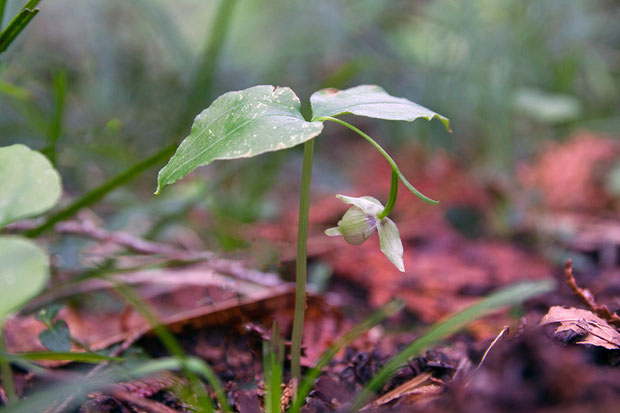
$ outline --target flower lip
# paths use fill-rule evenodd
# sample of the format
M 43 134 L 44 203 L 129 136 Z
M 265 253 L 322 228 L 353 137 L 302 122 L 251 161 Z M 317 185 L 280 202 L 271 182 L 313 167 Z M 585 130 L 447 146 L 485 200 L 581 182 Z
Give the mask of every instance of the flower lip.
M 341 220 L 338 223 L 338 227 L 326 231 L 326 234 L 331 236 L 342 235 L 348 244 L 356 245 L 360 245 L 374 233 L 377 227 L 375 217 L 367 214 L 360 208 L 356 206 L 352 206 L 343 216 Z

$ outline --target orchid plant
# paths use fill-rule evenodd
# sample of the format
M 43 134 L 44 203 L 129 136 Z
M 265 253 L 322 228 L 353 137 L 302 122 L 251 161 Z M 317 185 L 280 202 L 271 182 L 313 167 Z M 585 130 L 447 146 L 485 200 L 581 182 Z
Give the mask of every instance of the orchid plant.
M 372 138 L 356 127 L 338 118 L 339 115 L 348 114 L 390 120 L 413 121 L 421 117 L 428 120 L 439 118 L 450 132 L 448 119 L 407 99 L 392 96 L 380 87 L 372 85 L 362 85 L 345 90 L 325 89 L 316 92 L 311 96 L 312 118 L 307 121 L 300 112 L 301 102 L 290 88 L 261 85 L 238 91 L 229 92 L 219 97 L 196 117 L 190 133 L 180 145 L 171 159 L 159 173 L 156 194 L 160 193 L 163 187 L 180 179 L 199 166 L 204 166 L 215 160 L 253 157 L 266 152 L 282 150 L 304 143 L 304 151 L 301 183 L 297 246 L 296 281 L 296 293 L 291 354 L 291 375 L 299 383 L 301 343 L 305 306 L 307 246 L 310 187 L 314 149 L 314 139 L 322 132 L 325 121 L 335 122 L 352 130 L 370 143 L 385 157 L 393 170 L 389 197 L 385 206 L 378 200 L 370 196 L 356 197 L 337 195 L 344 203 L 352 205 L 335 227 L 325 231 L 328 236 L 342 236 L 349 244 L 360 245 L 377 230 L 379 235 L 381 251 L 400 271 L 404 272 L 403 247 L 396 224 L 388 217 L 395 204 L 400 182 L 421 199 L 431 204 L 438 203 L 421 193 L 407 181 L 390 155 Z

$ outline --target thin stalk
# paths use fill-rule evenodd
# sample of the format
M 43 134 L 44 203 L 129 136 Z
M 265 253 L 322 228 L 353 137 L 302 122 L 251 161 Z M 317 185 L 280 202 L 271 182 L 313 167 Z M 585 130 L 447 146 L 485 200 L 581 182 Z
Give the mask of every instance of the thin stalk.
M 47 145 L 41 152 L 48 156 L 52 164 L 56 164 L 56 145 L 61 135 L 62 129 L 63 117 L 65 110 L 65 99 L 67 87 L 67 79 L 65 71 L 58 71 L 54 77 L 54 86 L 56 97 L 53 113 L 50 120 L 47 135 Z
M 0 376 L 2 380 L 2 385 L 4 389 L 7 399 L 7 404 L 12 404 L 18 401 L 17 395 L 15 390 L 11 366 L 9 360 L 3 358 L 0 361 Z M 0 353 L 7 354 L 6 344 L 2 332 L 2 328 L 0 324 Z
M 398 190 L 398 182 L 399 180 L 397 172 L 393 170 L 392 173 L 391 185 L 389 197 L 386 205 L 383 211 L 382 211 L 376 216 L 380 219 L 387 217 L 391 212 L 395 204 L 397 196 Z
M 195 75 L 192 90 L 188 98 L 186 106 L 182 116 L 186 116 L 186 114 L 193 114 L 202 109 L 202 104 L 208 101 L 212 93 L 216 69 L 221 53 L 232 19 L 233 13 L 237 0 L 220 0 L 218 7 L 214 16 L 211 29 L 208 34 L 207 44 L 195 70 Z M 182 124 L 187 123 L 183 120 Z
M 296 283 L 294 316 L 292 337 L 291 358 L 291 374 L 296 383 L 300 383 L 301 376 L 300 363 L 302 335 L 306 301 L 307 255 L 307 245 L 309 214 L 310 192 L 312 170 L 314 151 L 314 139 L 304 142 L 304 155 L 303 162 L 300 195 L 296 266 Z
M 398 177 L 413 194 L 424 201 L 430 204 L 438 204 L 439 202 L 424 195 L 409 183 L 400 170 L 395 162 L 387 152 L 375 141 L 368 135 L 356 127 L 346 122 L 336 118 L 330 117 L 318 117 L 311 120 L 314 121 L 324 121 L 329 120 L 340 124 L 350 129 L 358 134 L 368 141 L 372 145 L 375 147 L 388 162 Z
M 56 223 L 69 218 L 74 215 L 80 210 L 91 205 L 103 198 L 106 194 L 130 181 L 143 172 L 157 164 L 168 159 L 174 152 L 176 148 L 177 144 L 173 144 L 164 148 L 145 160 L 133 166 L 94 189 L 88 192 L 78 199 L 58 212 L 48 217 L 44 223 L 26 232 L 25 235 L 29 237 L 36 237 L 40 235 L 44 232 L 53 228 Z
M 3 24 L 5 11 L 7 0 L 0 0 L 0 31 L 2 31 Z
M 29 23 L 39 11 L 36 7 L 41 0 L 29 0 L 19 13 L 12 20 L 3 31 L 0 32 L 0 53 L 4 52 L 13 41 Z

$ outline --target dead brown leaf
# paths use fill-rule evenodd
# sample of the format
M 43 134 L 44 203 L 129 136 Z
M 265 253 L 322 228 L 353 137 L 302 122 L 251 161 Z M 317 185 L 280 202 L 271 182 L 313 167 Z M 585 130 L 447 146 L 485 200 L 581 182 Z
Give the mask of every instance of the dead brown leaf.
M 571 331 L 583 337 L 576 343 L 581 344 L 588 344 L 603 347 L 611 350 L 620 349 L 620 333 L 610 326 L 607 322 L 590 311 L 581 309 L 571 308 L 566 308 L 558 306 L 554 306 L 549 309 L 549 311 L 541 321 L 539 325 L 545 325 L 555 323 L 560 323 L 560 326 L 556 328 L 555 334 L 565 331 Z

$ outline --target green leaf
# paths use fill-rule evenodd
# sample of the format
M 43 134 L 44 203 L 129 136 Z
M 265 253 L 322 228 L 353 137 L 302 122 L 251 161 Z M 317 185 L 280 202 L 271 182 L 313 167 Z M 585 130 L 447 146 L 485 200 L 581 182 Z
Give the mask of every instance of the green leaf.
M 70 333 L 69 327 L 64 320 L 59 320 L 54 323 L 51 328 L 41 331 L 38 337 L 42 345 L 52 352 L 69 352 L 71 348 Z
M 12 236 L 0 237 L 0 325 L 5 316 L 20 307 L 37 294 L 45 287 L 48 277 L 48 258 L 45 252 L 28 240 L 20 237 Z
M 36 7 L 41 0 L 29 0 L 22 9 L 0 34 L 0 54 L 6 50 L 7 48 L 15 39 L 34 17 L 39 11 Z
M 219 97 L 206 109 L 195 118 L 190 134 L 180 145 L 175 154 L 164 168 L 159 172 L 157 194 L 166 185 L 177 181 L 199 166 L 206 165 L 217 159 L 232 159 L 252 157 L 266 152 L 280 150 L 292 147 L 315 137 L 322 131 L 323 126 L 322 122 L 306 122 L 300 112 L 300 101 L 291 89 L 265 85 L 227 93 Z
M 107 356 L 91 352 L 50 352 L 43 351 L 41 352 L 30 352 L 11 354 L 0 354 L 0 359 L 11 360 L 21 360 L 32 361 L 43 360 L 66 361 L 72 361 L 89 363 L 112 362 L 120 362 L 125 360 L 123 358 Z
M 44 155 L 20 144 L 0 148 L 0 227 L 10 222 L 44 212 L 55 205 L 61 194 L 61 182 L 59 174 Z
M 313 114 L 313 119 L 324 117 L 331 117 L 348 113 L 356 115 L 389 120 L 413 121 L 419 118 L 431 119 L 438 118 L 443 122 L 447 130 L 450 131 L 449 120 L 443 116 L 436 113 L 407 99 L 392 96 L 379 86 L 373 85 L 362 85 L 341 91 L 336 89 L 323 89 L 316 92 L 311 96 L 311 103 Z

